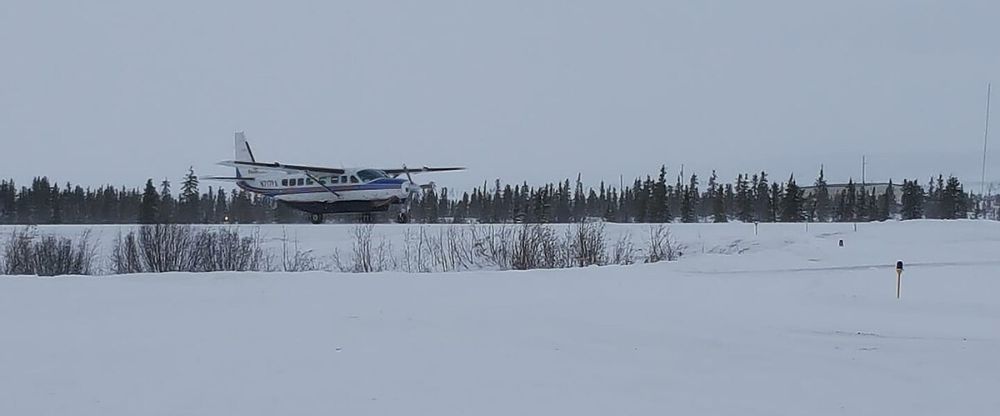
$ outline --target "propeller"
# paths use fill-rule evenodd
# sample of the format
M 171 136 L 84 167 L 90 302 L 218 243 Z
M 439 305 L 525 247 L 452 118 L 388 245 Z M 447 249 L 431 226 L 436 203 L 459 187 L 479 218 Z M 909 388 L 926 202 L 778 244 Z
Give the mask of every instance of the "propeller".
M 406 165 L 404 163 L 403 168 L 404 172 L 410 185 L 414 185 L 414 183 L 411 175 Z
M 405 164 L 403 166 L 403 170 L 406 176 L 407 180 L 406 190 L 408 191 L 407 206 L 407 210 L 409 210 L 411 202 L 413 198 L 414 194 L 418 194 L 425 190 L 430 189 L 434 189 L 436 185 L 432 182 L 425 184 L 416 184 L 413 180 L 412 176 L 409 170 Z

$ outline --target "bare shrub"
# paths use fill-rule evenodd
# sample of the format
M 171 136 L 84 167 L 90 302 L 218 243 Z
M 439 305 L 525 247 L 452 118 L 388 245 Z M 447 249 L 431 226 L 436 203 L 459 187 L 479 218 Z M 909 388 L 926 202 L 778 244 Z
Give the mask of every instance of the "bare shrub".
M 32 250 L 32 242 L 35 236 L 33 229 L 27 228 L 20 231 L 12 231 L 4 247 L 3 264 L 3 273 L 9 275 L 30 275 L 35 274 L 33 264 L 34 258 Z
M 418 227 L 416 232 L 411 228 L 407 228 L 404 233 L 403 270 L 410 273 L 415 272 L 425 273 L 431 271 L 429 248 L 430 244 L 424 227 Z
M 3 273 L 10 274 L 47 276 L 68 275 L 88 275 L 94 273 L 95 248 L 90 243 L 90 230 L 84 231 L 75 241 L 71 238 L 49 235 L 39 236 L 33 227 L 11 232 L 3 253 Z
M 648 244 L 645 261 L 647 263 L 653 263 L 663 261 L 675 261 L 682 255 L 681 250 L 682 246 L 671 236 L 669 228 L 662 224 L 654 226 L 650 226 L 650 231 Z
M 476 258 L 480 259 L 487 265 L 502 270 L 508 270 L 512 268 L 512 262 L 514 258 L 515 232 L 515 228 L 510 226 L 492 225 L 482 226 L 470 225 L 470 231 L 472 243 L 472 249 Z
M 332 271 L 349 272 L 353 272 L 353 268 L 351 265 L 344 263 L 339 249 L 335 247 L 331 256 L 330 267 L 328 271 Z
M 516 230 L 510 264 L 513 269 L 520 270 L 543 269 L 566 267 L 565 246 L 551 226 L 540 224 L 525 224 Z
M 304 250 L 300 248 L 298 238 L 288 239 L 286 232 L 283 227 L 282 234 L 282 241 L 281 262 L 282 270 L 286 272 L 294 272 L 313 271 L 321 269 L 311 250 Z
M 439 243 L 437 246 L 439 249 L 436 257 L 441 271 L 448 271 L 467 270 L 471 268 L 476 264 L 472 241 L 465 228 L 447 227 L 439 232 L 438 239 Z
M 237 229 L 217 229 L 215 230 L 202 230 L 197 234 L 194 245 L 195 271 L 201 272 L 222 271 L 255 271 L 265 269 L 265 258 L 259 229 L 255 229 L 248 236 L 242 236 Z
M 119 231 L 112 250 L 111 257 L 111 265 L 113 273 L 118 274 L 124 274 L 141 273 L 145 270 L 139 250 L 138 242 L 136 241 L 135 232 L 131 231 L 127 234 L 123 236 Z
M 214 229 L 197 231 L 189 225 L 165 224 L 143 226 L 124 235 L 118 234 L 111 252 L 111 268 L 115 274 L 148 273 L 156 273 L 173 271 L 194 272 L 227 271 L 249 271 L 264 270 L 268 268 L 268 259 L 262 247 L 262 239 L 258 229 L 243 237 L 237 229 Z
M 611 263 L 619 265 L 630 265 L 635 263 L 637 250 L 632 240 L 631 232 L 626 232 L 621 235 L 612 248 L 611 259 Z
M 154 273 L 180 271 L 196 271 L 197 258 L 194 248 L 196 240 L 193 228 L 189 225 L 167 224 L 155 224 L 153 225 L 144 225 L 139 228 L 138 239 L 139 252 L 145 271 Z
M 404 242 L 402 266 L 404 271 L 411 272 L 429 272 L 433 271 L 446 272 L 471 269 L 477 262 L 477 257 L 474 240 L 475 232 L 472 228 L 468 229 L 455 227 L 448 227 L 438 228 L 435 232 L 425 227 L 420 227 L 415 231 L 409 227 L 404 233 Z
M 602 265 L 607 264 L 607 255 L 604 224 L 597 222 L 593 223 L 579 222 L 567 230 L 566 242 L 569 260 L 579 267 L 585 267 L 595 265 Z
M 373 238 L 374 224 L 367 224 L 354 227 L 352 252 L 353 256 L 351 271 L 358 273 L 366 273 L 386 271 L 391 269 L 396 262 L 392 259 L 391 248 L 391 243 L 383 237 L 376 243 Z

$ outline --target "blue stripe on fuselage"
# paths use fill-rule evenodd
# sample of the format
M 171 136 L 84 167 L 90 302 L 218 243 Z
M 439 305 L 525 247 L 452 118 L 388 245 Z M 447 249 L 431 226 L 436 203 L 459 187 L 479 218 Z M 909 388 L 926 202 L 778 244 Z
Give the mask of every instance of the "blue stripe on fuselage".
M 241 188 L 247 191 L 263 194 L 270 197 L 282 195 L 307 194 L 314 193 L 325 193 L 330 192 L 328 189 L 318 185 L 298 187 L 263 188 L 252 186 L 245 181 L 241 181 L 236 184 Z M 329 185 L 329 188 L 339 193 L 344 192 L 372 190 L 389 190 L 400 189 L 405 180 L 397 179 L 385 178 L 366 183 L 341 185 Z

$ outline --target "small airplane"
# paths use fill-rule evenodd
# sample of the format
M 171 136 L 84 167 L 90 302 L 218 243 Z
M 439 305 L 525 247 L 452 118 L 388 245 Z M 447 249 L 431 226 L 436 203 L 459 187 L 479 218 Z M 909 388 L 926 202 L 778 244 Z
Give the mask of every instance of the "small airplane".
M 324 221 L 324 214 L 361 214 L 361 222 L 372 222 L 372 213 L 389 211 L 392 206 L 401 206 L 396 222 L 407 223 L 410 219 L 409 208 L 414 196 L 427 189 L 434 188 L 434 183 L 418 184 L 413 181 L 411 174 L 465 170 L 461 167 L 424 167 L 417 169 L 410 169 L 406 167 L 389 169 L 363 168 L 338 168 L 257 162 L 243 132 L 235 132 L 235 160 L 221 161 L 219 165 L 236 168 L 236 177 L 207 177 L 203 179 L 235 182 L 241 189 L 269 197 L 292 208 L 309 213 L 311 222 L 318 225 Z M 405 174 L 405 180 L 398 177 Z

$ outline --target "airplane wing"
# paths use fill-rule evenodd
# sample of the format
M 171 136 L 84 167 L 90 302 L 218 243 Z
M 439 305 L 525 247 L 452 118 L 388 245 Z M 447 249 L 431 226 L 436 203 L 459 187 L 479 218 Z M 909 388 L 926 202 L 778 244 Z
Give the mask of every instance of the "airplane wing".
M 208 176 L 199 176 L 200 181 L 201 180 L 229 181 L 233 182 L 244 181 L 252 181 L 256 179 L 252 177 L 230 177 Z
M 421 168 L 408 168 L 386 169 L 380 169 L 387 174 L 395 177 L 408 172 L 411 174 L 431 172 L 435 172 L 456 171 L 465 170 L 465 167 L 427 167 L 425 166 Z
M 296 173 L 312 175 L 327 175 L 331 174 L 340 175 L 345 173 L 345 169 L 336 168 L 296 165 L 292 165 L 282 164 L 277 162 L 269 163 L 242 161 L 224 161 L 218 163 L 219 165 L 240 168 L 253 168 L 265 170 L 269 170 L 295 174 Z

